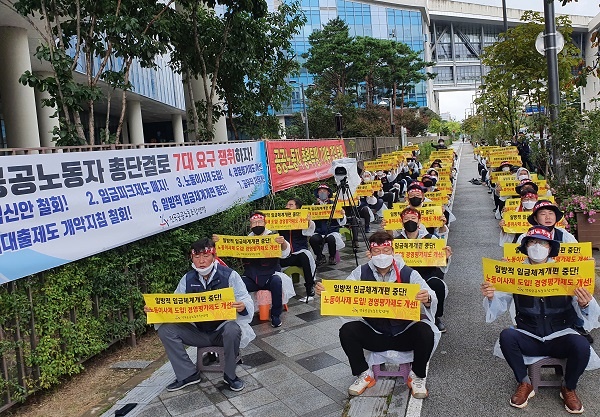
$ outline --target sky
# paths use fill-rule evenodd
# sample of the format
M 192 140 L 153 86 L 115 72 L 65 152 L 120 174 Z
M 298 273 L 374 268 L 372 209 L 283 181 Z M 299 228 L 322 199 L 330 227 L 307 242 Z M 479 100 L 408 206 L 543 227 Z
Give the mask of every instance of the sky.
M 455 120 L 463 120 L 465 117 L 465 111 L 469 111 L 472 100 L 475 90 L 470 91 L 464 91 L 440 93 L 440 113 L 449 112 Z M 555 0 L 555 12 L 558 14 L 573 14 L 589 16 L 594 16 L 600 13 L 600 0 L 580 0 L 577 2 L 573 1 L 564 8 L 559 0 Z M 514 8 L 543 11 L 543 0 L 506 0 L 508 8 Z M 501 7 L 503 0 L 470 0 L 469 3 L 492 5 Z

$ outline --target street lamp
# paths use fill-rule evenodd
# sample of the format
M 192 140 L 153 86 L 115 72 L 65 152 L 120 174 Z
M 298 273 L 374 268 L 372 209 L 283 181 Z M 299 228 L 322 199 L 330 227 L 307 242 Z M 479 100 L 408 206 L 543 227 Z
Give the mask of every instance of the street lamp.
M 394 113 L 392 107 L 392 100 L 393 99 L 384 97 L 380 99 L 382 100 L 377 104 L 382 107 L 386 107 L 389 102 L 390 119 L 390 123 L 391 133 L 392 137 L 395 136 L 395 132 Z
M 306 105 L 304 87 L 304 83 L 300 83 L 301 95 L 303 110 L 303 116 L 305 127 L 305 138 L 310 140 L 309 125 L 307 112 Z M 297 84 L 297 80 L 289 80 L 289 84 Z

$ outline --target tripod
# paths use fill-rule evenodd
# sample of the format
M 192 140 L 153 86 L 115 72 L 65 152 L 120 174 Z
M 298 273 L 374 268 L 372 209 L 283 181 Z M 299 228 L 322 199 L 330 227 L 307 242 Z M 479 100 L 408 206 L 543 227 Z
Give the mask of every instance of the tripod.
M 370 247 L 364 227 L 361 224 L 359 218 L 360 218 L 359 213 L 347 181 L 347 177 L 344 177 L 340 182 L 336 195 L 332 204 L 332 209 L 327 224 L 327 230 L 329 230 L 336 209 L 339 196 L 342 195 L 342 200 L 349 201 L 350 205 L 349 209 L 351 214 L 348 217 L 351 223 L 350 223 L 353 240 L 353 249 L 356 265 L 359 265 L 357 253 L 358 253 L 358 249 L 354 244 L 354 237 L 357 236 L 357 231 L 358 229 L 368 251 Z

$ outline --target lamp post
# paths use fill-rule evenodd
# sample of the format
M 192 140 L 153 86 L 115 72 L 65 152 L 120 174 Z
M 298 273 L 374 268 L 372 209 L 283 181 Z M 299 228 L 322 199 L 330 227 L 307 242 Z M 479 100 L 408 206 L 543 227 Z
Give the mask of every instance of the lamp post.
M 301 95 L 303 111 L 303 116 L 305 127 L 305 137 L 306 139 L 310 139 L 309 127 L 308 116 L 306 106 L 304 87 L 304 83 L 300 83 Z M 297 81 L 293 80 L 289 80 L 289 84 L 297 84 Z
M 381 100 L 378 105 L 382 107 L 386 105 L 385 101 L 383 100 L 387 100 L 389 104 L 390 117 L 390 121 L 391 135 L 395 137 L 395 129 L 394 116 L 392 106 L 392 99 L 390 98 L 382 97 Z

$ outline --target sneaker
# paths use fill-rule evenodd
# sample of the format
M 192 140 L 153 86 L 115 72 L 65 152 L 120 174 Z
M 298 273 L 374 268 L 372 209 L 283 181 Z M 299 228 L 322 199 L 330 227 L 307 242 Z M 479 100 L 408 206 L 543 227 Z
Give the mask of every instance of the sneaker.
M 579 399 L 575 391 L 576 390 L 570 390 L 563 386 L 561 386 L 560 396 L 563 400 L 565 408 L 569 413 L 574 414 L 580 414 L 584 412 L 584 409 L 582 403 Z
M 435 318 L 435 324 L 438 329 L 441 333 L 445 333 L 447 331 L 446 326 L 442 323 L 440 318 Z
M 510 405 L 517 408 L 524 408 L 528 403 L 528 399 L 529 399 L 535 396 L 535 392 L 532 384 L 525 382 L 521 382 L 517 387 L 516 391 L 510 399 Z
M 411 371 L 408 379 L 407 386 L 411 389 L 411 393 L 413 397 L 419 399 L 425 399 L 428 395 L 428 391 L 426 388 L 426 378 L 422 378 L 418 377 Z
M 196 373 L 180 381 L 177 380 L 172 383 L 168 385 L 166 389 L 170 392 L 179 390 L 190 385 L 196 384 L 200 382 L 201 382 L 201 376 L 199 372 Z
M 216 353 L 214 352 L 209 352 L 202 358 L 202 362 L 203 366 L 209 366 L 217 362 L 218 361 L 218 357 Z
M 279 316 L 272 316 L 271 319 L 271 323 L 272 327 L 276 328 L 281 327 L 282 323 L 282 322 Z
M 236 391 L 237 392 L 243 390 L 245 386 L 244 382 L 238 377 L 237 376 L 233 379 L 231 379 L 225 374 L 223 374 L 223 380 L 229 387 L 232 391 Z
M 580 334 L 585 337 L 590 344 L 593 344 L 594 340 L 590 333 L 582 327 L 575 327 L 575 330 Z
M 318 256 L 316 261 L 316 265 L 319 266 L 323 265 L 327 263 L 326 257 L 323 255 L 319 255 L 321 256 Z
M 314 300 L 314 296 L 310 295 L 308 295 L 299 299 L 299 302 L 306 303 L 307 303 Z
M 329 257 L 329 259 L 328 264 L 331 265 L 336 265 L 337 263 L 335 259 L 335 257 Z
M 375 385 L 376 383 L 375 379 L 370 375 L 368 370 L 360 374 L 354 382 L 348 389 L 349 395 L 357 396 L 363 393 L 366 389 Z

